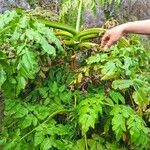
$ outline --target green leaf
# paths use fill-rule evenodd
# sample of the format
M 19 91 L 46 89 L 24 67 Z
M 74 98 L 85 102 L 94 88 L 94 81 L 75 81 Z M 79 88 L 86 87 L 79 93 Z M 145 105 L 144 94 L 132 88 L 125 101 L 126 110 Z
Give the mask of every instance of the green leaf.
M 134 110 L 128 106 L 120 105 L 116 105 L 111 112 L 111 115 L 113 115 L 112 124 L 112 128 L 116 135 L 117 140 L 120 140 L 124 133 L 128 134 L 126 133 L 129 131 L 131 138 L 131 140 L 134 144 L 135 145 L 143 147 L 147 144 L 148 138 L 148 131 L 146 127 L 145 126 L 144 120 L 138 116 Z M 144 141 L 143 139 L 144 137 Z
M 46 87 L 41 87 L 43 88 L 38 88 L 38 90 L 40 94 L 43 98 L 47 98 L 48 96 L 48 88 Z
M 69 126 L 60 124 L 56 126 L 55 129 L 57 131 L 53 132 L 56 133 L 58 135 L 68 135 L 70 130 L 69 131 Z
M 130 133 L 131 139 L 132 142 L 136 145 L 144 148 L 147 145 L 148 141 L 148 130 L 145 126 L 145 122 L 141 119 L 143 118 L 141 118 L 133 112 L 132 113 L 130 116 L 130 117 L 127 122 L 128 129 Z
M 116 133 L 116 137 L 117 141 L 119 141 L 123 135 L 124 132 L 126 132 L 126 128 L 125 123 L 126 121 L 122 114 L 123 112 L 122 113 L 122 108 L 118 105 L 116 105 L 111 112 L 112 116 L 113 114 L 112 124 L 112 128 L 115 133 Z
M 130 67 L 133 65 L 132 59 L 129 57 L 125 57 L 124 61 L 124 65 L 123 68 L 125 69 L 126 73 L 126 75 L 131 75 Z
M 40 106 L 35 107 L 35 108 L 34 112 L 38 119 L 42 120 L 46 118 L 50 113 L 50 112 L 49 108 L 48 108 L 44 106 L 38 105 Z
M 57 84 L 58 83 L 54 82 L 51 87 L 51 91 L 54 93 L 57 93 L 59 89 Z
M 34 25 L 37 29 L 40 34 L 45 35 L 47 39 L 56 45 L 59 50 L 63 52 L 64 51 L 62 45 L 61 47 L 61 43 L 58 39 L 54 34 L 54 32 L 50 29 L 46 27 L 42 24 L 41 23 L 35 22 Z
M 141 107 L 147 106 L 149 103 L 148 96 L 146 92 L 143 88 L 142 88 L 138 89 L 138 90 L 134 92 L 132 96 L 136 104 L 140 106 Z
M 43 150 L 49 150 L 52 146 L 52 144 L 50 138 L 45 138 L 43 142 L 42 141 L 40 149 Z
M 13 108 L 16 104 L 16 101 L 14 101 L 10 99 L 6 99 L 5 102 L 5 110 L 8 111 Z
M 86 60 L 87 64 L 90 64 L 97 63 L 105 61 L 105 59 L 109 56 L 106 54 L 97 54 L 93 56 L 91 56 Z
M 2 145 L 6 143 L 6 137 L 0 140 L 0 145 Z
M 18 41 L 20 37 L 22 33 L 21 33 L 17 27 L 16 28 L 12 35 L 11 40 L 13 42 L 17 42 L 17 39 Z
M 20 104 L 18 104 L 18 107 L 15 107 L 16 111 L 15 116 L 15 118 L 21 118 L 28 114 L 28 109 L 26 108 Z
M 33 119 L 33 126 L 36 126 L 38 122 L 38 120 L 34 115 L 32 119 Z
M 44 141 L 45 137 L 44 132 L 42 131 L 37 131 L 36 133 L 35 131 L 34 142 L 35 147 L 36 146 L 40 144 Z
M 54 138 L 52 140 L 52 136 L 51 138 L 51 142 L 53 146 L 54 147 L 61 150 L 65 150 L 66 148 L 67 143 L 65 143 L 60 140 L 58 140 Z
M 102 112 L 102 100 L 105 98 L 102 96 L 98 96 L 100 97 L 94 97 L 83 100 L 79 103 L 78 109 L 79 113 L 78 111 L 79 119 L 79 123 L 81 124 L 82 128 L 82 133 L 83 135 L 88 131 L 91 126 L 93 129 L 96 122 L 98 119 L 99 114 L 103 113 Z
M 72 94 L 69 90 L 68 92 L 64 92 L 59 94 L 60 96 L 60 100 L 61 98 L 63 102 L 66 103 L 70 103 L 72 99 Z
M 118 92 L 111 90 L 109 94 L 113 101 L 117 104 L 119 104 L 119 100 L 120 101 L 124 104 L 125 104 L 125 100 L 123 96 Z
M 0 16 L 0 29 L 1 29 L 8 24 L 16 17 L 17 17 L 17 15 L 16 11 L 12 10 L 14 11 L 7 11 L 3 14 L 5 15 Z
M 120 89 L 120 90 L 128 88 L 133 85 L 133 81 L 131 80 L 115 80 L 114 82 L 113 80 L 112 87 L 115 89 Z
M 19 24 L 18 22 L 19 27 L 24 29 L 27 28 L 28 24 L 29 24 L 29 20 L 30 20 L 29 16 L 25 15 L 24 16 L 23 15 L 21 19 L 20 17 Z
M 19 75 L 24 77 L 27 78 L 33 79 L 35 76 L 35 75 L 38 71 L 38 63 L 36 58 L 36 54 L 33 52 L 26 48 L 24 49 L 24 53 L 21 59 L 20 60 L 18 65 L 17 68 L 19 72 Z
M 14 105 L 16 108 L 17 102 L 11 99 L 6 99 L 5 102 L 5 110 L 8 111 L 14 108 Z
M 24 77 L 17 77 L 17 82 L 18 80 L 16 93 L 18 95 L 22 89 L 24 89 L 26 85 L 26 81 Z
M 86 144 L 84 139 L 79 139 L 76 144 L 75 150 L 81 149 L 79 150 L 85 150 Z
M 109 98 L 106 98 L 105 101 L 106 103 L 112 106 L 114 105 L 113 100 Z
M 101 71 L 101 72 L 103 76 L 101 79 L 102 80 L 108 80 L 114 78 L 117 72 L 117 68 L 114 62 L 109 61 L 109 62 L 106 63 L 103 67 Z
M 49 54 L 50 55 L 51 55 L 55 57 L 56 55 L 56 51 L 54 47 L 49 44 L 48 43 L 45 39 L 41 39 L 41 42 L 40 43 L 42 47 L 44 52 Z
M 34 40 L 37 44 L 40 44 L 42 48 L 44 53 L 46 53 L 55 57 L 56 55 L 56 51 L 54 47 L 50 45 L 46 39 L 37 31 L 31 30 L 27 29 L 29 30 L 26 30 L 26 35 L 30 40 Z
M 1 87 L 6 80 L 6 74 L 2 67 L 1 66 L 0 64 L 0 90 L 1 88 Z
M 59 92 L 62 92 L 66 90 L 66 86 L 64 85 L 59 88 Z
M 4 54 L 1 50 L 0 53 L 0 60 L 3 60 L 7 58 L 5 52 Z
M 24 129 L 30 126 L 31 126 L 33 119 L 33 115 L 29 114 L 25 117 L 25 118 L 23 122 L 22 121 L 22 126 L 20 126 Z

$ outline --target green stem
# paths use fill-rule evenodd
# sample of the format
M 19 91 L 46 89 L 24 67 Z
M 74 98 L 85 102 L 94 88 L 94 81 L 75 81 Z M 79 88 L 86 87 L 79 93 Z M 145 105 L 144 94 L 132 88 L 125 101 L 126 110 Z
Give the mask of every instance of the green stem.
M 62 36 L 70 38 L 73 38 L 73 34 L 70 33 L 66 31 L 56 31 L 55 34 L 57 36 Z
M 72 40 L 63 40 L 64 42 L 67 46 L 71 46 L 78 45 L 79 44 L 78 40 L 77 42 Z
M 77 98 L 75 94 L 74 96 L 74 104 L 75 102 L 74 107 L 78 106 L 77 105 Z
M 1 34 L 6 31 L 9 31 L 7 30 L 11 28 L 11 26 L 7 26 L 7 27 L 1 30 L 0 33 Z
M 95 47 L 99 47 L 99 45 L 95 43 L 87 42 L 82 42 L 80 43 L 79 43 L 77 47 L 82 48 L 83 47 L 88 48 Z
M 87 29 L 79 32 L 79 34 L 77 34 L 76 38 L 79 39 L 84 36 L 90 35 L 93 34 L 98 34 L 99 36 L 103 34 L 105 31 L 103 28 L 90 28 L 92 29 Z
M 60 23 L 54 22 L 49 21 L 44 19 L 36 18 L 37 20 L 38 21 L 46 25 L 47 26 L 57 29 L 61 29 L 61 30 L 69 32 L 74 35 L 76 35 L 76 30 L 75 29 L 71 27 Z
M 88 145 L 87 138 L 86 134 L 84 135 L 85 141 L 85 147 L 86 145 L 85 149 L 88 150 Z
M 78 11 L 78 15 L 76 25 L 76 31 L 78 32 L 80 29 L 80 25 L 82 12 L 82 6 L 83 0 L 80 0 L 79 8 Z
M 89 35 L 81 37 L 80 40 L 81 41 L 83 41 L 96 38 L 100 35 L 97 34 L 89 34 Z
M 56 111 L 49 116 L 46 120 L 39 125 L 29 132 L 22 137 L 21 138 L 20 140 L 22 140 L 35 131 L 38 127 L 42 125 L 48 121 L 50 120 L 48 119 L 50 119 L 56 115 L 60 113 L 68 112 L 65 110 L 58 110 Z
M 132 94 L 131 96 L 130 91 L 128 91 L 129 96 L 133 107 L 135 108 L 134 102 L 132 98 Z

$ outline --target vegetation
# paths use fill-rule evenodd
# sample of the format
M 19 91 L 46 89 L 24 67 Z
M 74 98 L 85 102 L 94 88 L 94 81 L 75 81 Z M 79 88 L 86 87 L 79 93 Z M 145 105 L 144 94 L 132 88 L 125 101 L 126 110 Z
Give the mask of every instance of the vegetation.
M 123 38 L 117 44 L 107 51 L 102 51 L 94 38 L 99 37 L 104 33 L 105 29 L 101 28 L 94 28 L 81 30 L 81 17 L 83 6 L 81 0 L 75 10 L 78 11 L 77 21 L 74 27 L 57 22 L 52 20 L 50 21 L 35 15 L 35 12 L 24 11 L 19 9 L 8 12 L 0 16 L 0 45 L 1 49 L 0 54 L 0 88 L 3 93 L 5 107 L 4 114 L 4 118 L 0 142 L 1 147 L 5 150 L 34 150 L 38 149 L 45 150 L 53 150 L 57 149 L 64 150 L 107 150 L 124 150 L 128 149 L 141 150 L 150 148 L 149 131 L 150 110 L 149 106 L 150 98 L 150 65 L 149 67 L 150 53 L 144 47 L 137 36 L 132 36 L 127 39 Z M 64 11 L 65 4 L 62 9 Z

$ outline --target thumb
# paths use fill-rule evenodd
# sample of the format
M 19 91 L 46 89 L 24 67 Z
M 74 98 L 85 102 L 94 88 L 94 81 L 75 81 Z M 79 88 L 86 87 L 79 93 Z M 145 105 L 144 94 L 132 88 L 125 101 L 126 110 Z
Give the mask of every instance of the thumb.
M 114 43 L 114 41 L 110 40 L 106 43 L 106 44 L 104 48 L 104 50 L 106 50 L 110 48 Z

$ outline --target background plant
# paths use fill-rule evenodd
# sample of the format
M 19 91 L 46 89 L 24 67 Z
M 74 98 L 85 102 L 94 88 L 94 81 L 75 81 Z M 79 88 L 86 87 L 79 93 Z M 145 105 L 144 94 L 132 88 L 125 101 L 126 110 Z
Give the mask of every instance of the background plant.
M 87 8 L 91 9 L 94 13 L 96 16 L 96 11 L 97 7 L 101 7 L 104 10 L 105 18 L 108 19 L 117 15 L 117 10 L 119 10 L 121 3 L 121 1 L 119 0 L 87 0 L 63 0 L 60 7 L 60 13 L 59 11 L 60 16 L 60 20 L 63 21 L 73 27 L 77 25 L 77 22 L 79 22 L 79 19 L 82 23 L 82 14 Z M 78 9 L 79 10 L 81 11 L 78 11 L 78 14 L 76 13 Z M 77 20 L 75 19 L 78 18 Z
M 66 150 L 83 149 L 148 149 L 149 145 L 148 129 L 149 123 L 149 97 L 150 99 L 149 61 L 150 55 L 144 48 L 138 38 L 134 36 L 129 38 L 129 40 L 122 40 L 115 46 L 107 52 L 101 51 L 97 43 L 89 40 L 103 33 L 104 29 L 100 28 L 85 30 L 78 30 L 69 26 L 39 18 L 28 12 L 17 10 L 18 11 L 6 12 L 0 19 L 0 31 L 1 37 L 0 41 L 1 47 L 0 62 L 0 82 L 1 90 L 3 90 L 5 103 L 4 120 L 0 143 L 4 149 L 62 149 Z M 75 61 L 77 66 L 73 68 L 71 62 Z M 75 50 L 75 54 L 71 53 Z

